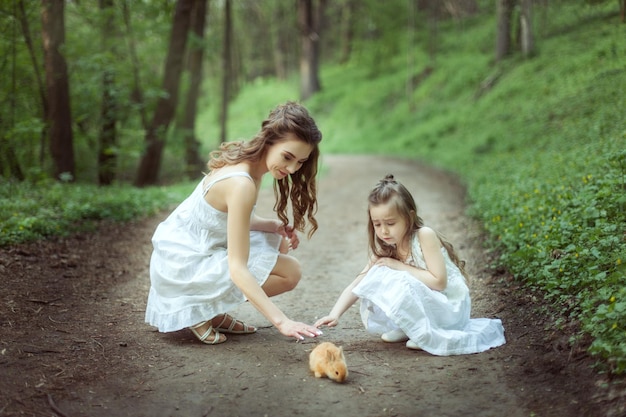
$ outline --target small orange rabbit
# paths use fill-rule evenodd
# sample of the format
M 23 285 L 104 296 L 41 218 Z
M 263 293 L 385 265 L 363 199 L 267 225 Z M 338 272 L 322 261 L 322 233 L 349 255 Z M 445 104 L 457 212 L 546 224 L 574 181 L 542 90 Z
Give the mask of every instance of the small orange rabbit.
M 315 377 L 320 378 L 325 376 L 334 381 L 338 382 L 342 382 L 348 377 L 348 371 L 342 347 L 338 347 L 330 342 L 322 342 L 312 350 L 309 356 L 309 363 L 310 369 L 315 375 Z

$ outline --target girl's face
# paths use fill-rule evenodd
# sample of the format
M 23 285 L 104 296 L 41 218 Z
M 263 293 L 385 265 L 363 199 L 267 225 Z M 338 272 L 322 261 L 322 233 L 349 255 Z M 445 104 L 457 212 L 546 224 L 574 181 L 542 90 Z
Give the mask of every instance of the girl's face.
M 308 159 L 313 149 L 313 145 L 308 144 L 296 136 L 292 133 L 288 133 L 282 141 L 276 143 L 269 148 L 266 157 L 266 163 L 268 171 L 275 179 L 280 180 L 291 174 L 297 172 Z
M 398 246 L 403 244 L 407 228 L 407 221 L 401 216 L 392 200 L 389 201 L 389 202 L 377 205 L 371 205 L 369 209 L 370 217 L 373 226 L 377 237 L 388 245 L 394 245 Z

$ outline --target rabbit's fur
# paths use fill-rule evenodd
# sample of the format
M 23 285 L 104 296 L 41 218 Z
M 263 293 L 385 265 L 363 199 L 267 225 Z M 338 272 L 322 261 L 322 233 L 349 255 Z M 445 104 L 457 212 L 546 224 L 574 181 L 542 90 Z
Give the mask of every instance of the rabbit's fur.
M 348 377 L 348 371 L 342 347 L 338 347 L 330 342 L 323 342 L 316 346 L 311 352 L 309 356 L 309 363 L 310 369 L 315 375 L 315 377 L 320 378 L 325 376 L 334 381 L 338 382 L 342 382 Z

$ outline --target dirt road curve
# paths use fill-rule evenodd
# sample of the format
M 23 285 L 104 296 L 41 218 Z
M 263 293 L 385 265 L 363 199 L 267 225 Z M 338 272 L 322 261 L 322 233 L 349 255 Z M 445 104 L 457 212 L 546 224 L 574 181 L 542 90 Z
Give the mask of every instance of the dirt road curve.
M 304 277 L 297 289 L 274 300 L 291 318 L 311 322 L 328 311 L 343 288 L 359 271 L 366 260 L 365 201 L 369 189 L 384 175 L 391 172 L 413 192 L 426 223 L 444 232 L 467 261 L 472 278 L 473 317 L 502 317 L 508 344 L 478 355 L 440 357 L 406 349 L 403 344 L 388 344 L 364 331 L 356 306 L 346 313 L 338 327 L 326 331 L 321 338 L 298 343 L 281 335 L 247 304 L 232 314 L 261 328 L 254 336 L 230 336 L 227 344 L 207 347 L 195 341 L 187 330 L 163 335 L 142 322 L 149 283 L 148 272 L 151 233 L 163 216 L 124 226 L 105 226 L 97 233 L 1 251 L 0 273 L 9 288 L 2 296 L 0 416 L 45 415 L 109 417 L 134 416 L 338 416 L 347 417 L 392 416 L 523 416 L 618 415 L 615 406 L 600 399 L 586 356 L 567 347 L 560 335 L 544 333 L 542 317 L 534 313 L 523 292 L 487 268 L 488 257 L 482 248 L 479 228 L 464 216 L 464 190 L 452 176 L 408 161 L 360 156 L 325 156 L 319 186 L 319 232 L 294 253 L 303 263 Z M 331 341 L 344 347 L 350 374 L 344 385 L 313 377 L 308 370 L 307 355 L 318 341 Z M 271 215 L 272 193 L 267 189 L 258 205 L 260 214 Z

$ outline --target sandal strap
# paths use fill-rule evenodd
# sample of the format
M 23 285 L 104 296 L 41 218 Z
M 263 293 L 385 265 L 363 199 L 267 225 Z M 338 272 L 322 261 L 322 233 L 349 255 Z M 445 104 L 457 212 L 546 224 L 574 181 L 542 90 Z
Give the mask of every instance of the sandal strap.
M 215 326 L 217 328 L 215 329 L 220 329 L 227 332 L 233 331 L 238 321 L 228 314 L 224 312 L 222 320 L 219 325 Z M 224 328 L 223 325 L 229 318 L 230 320 L 230 324 L 228 328 Z M 244 328 L 244 330 L 248 330 L 246 325 L 242 322 L 241 323 Z
M 221 331 L 222 333 L 239 334 L 248 334 L 255 333 L 256 329 L 251 326 L 248 326 L 245 322 L 236 319 L 227 313 L 220 314 L 222 318 L 220 324 L 213 327 L 217 330 Z M 240 330 L 235 330 L 236 325 L 240 325 L 242 329 Z M 223 326 L 230 320 L 228 327 Z M 219 315 L 215 317 L 220 317 Z
M 210 324 L 209 327 L 201 336 L 196 329 L 202 326 L 211 321 L 205 321 L 190 327 L 190 329 L 198 339 L 202 342 L 206 344 L 215 344 L 219 343 L 220 337 L 220 333 Z M 207 340 L 213 331 L 214 336 L 211 342 Z

